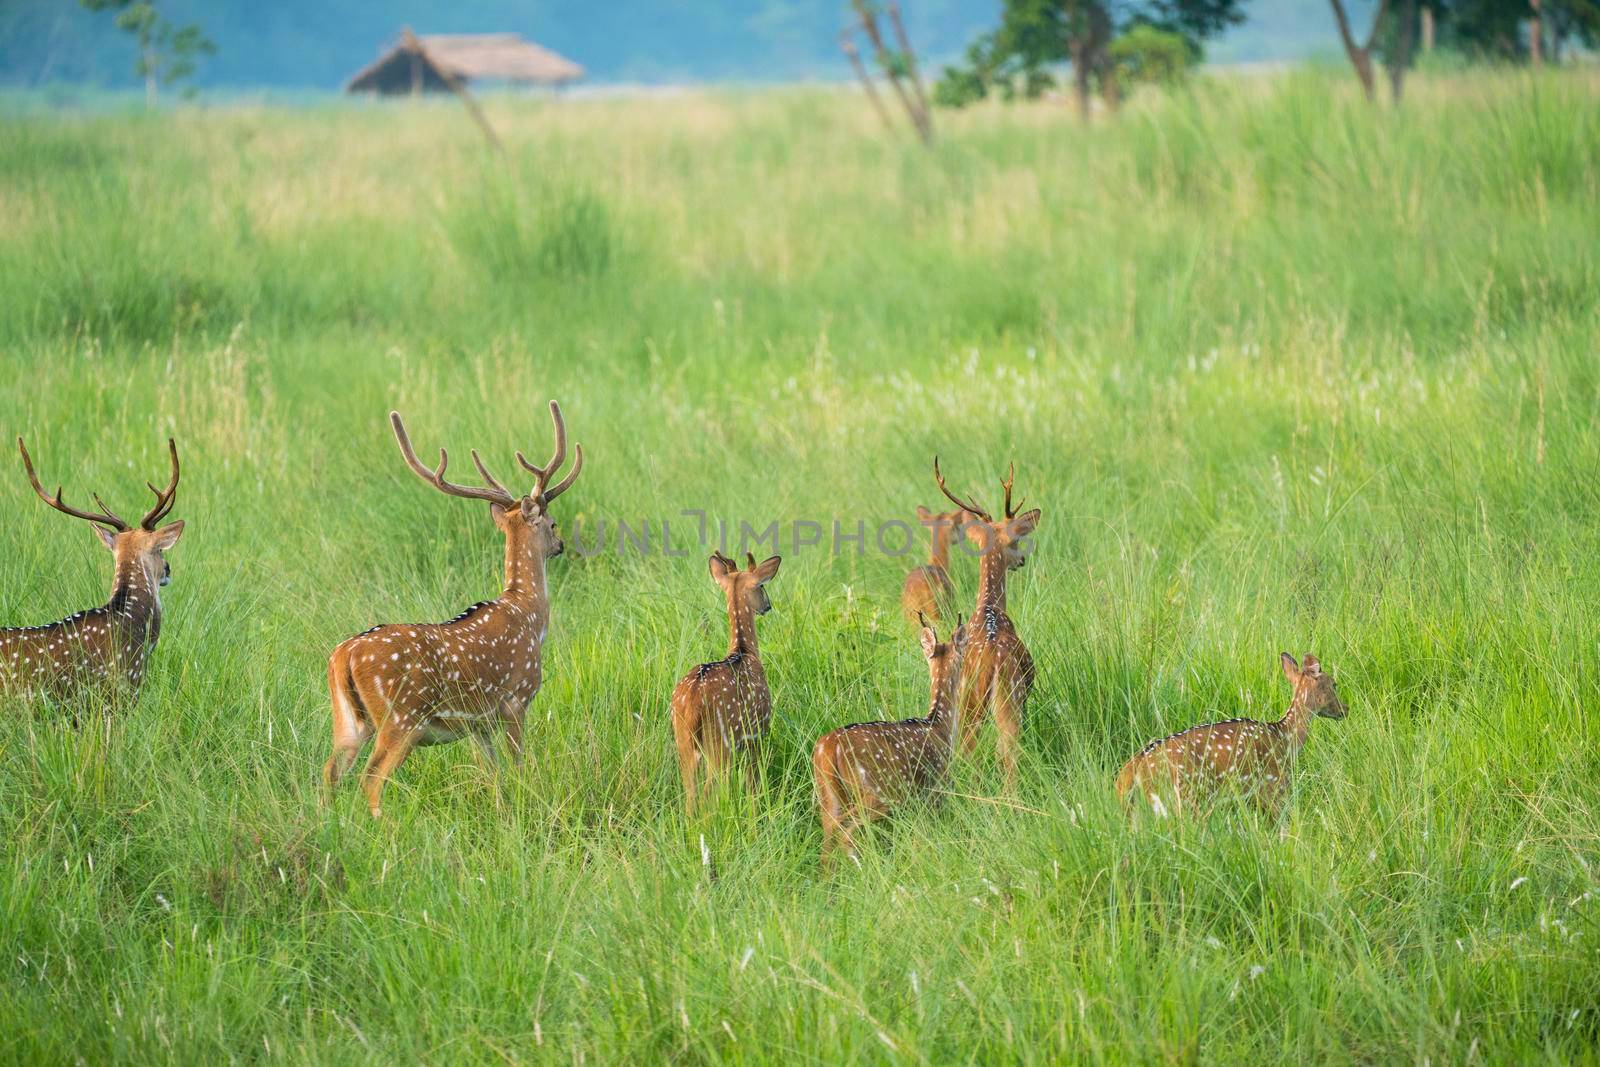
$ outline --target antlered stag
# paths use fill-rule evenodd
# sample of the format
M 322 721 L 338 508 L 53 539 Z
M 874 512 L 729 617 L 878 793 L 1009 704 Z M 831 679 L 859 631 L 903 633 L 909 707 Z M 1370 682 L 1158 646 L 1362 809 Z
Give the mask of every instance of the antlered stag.
M 976 744 L 977 733 L 985 717 L 991 714 L 997 727 L 997 752 L 1004 770 L 1008 792 L 1015 789 L 1018 753 L 1028 697 L 1035 679 L 1035 664 L 1007 612 L 1006 585 L 1007 573 L 1026 564 L 1024 541 L 1037 527 L 1041 516 L 1038 508 L 1018 515 L 1012 504 L 1014 466 L 1001 484 L 1004 495 L 1003 516 L 998 520 L 972 502 L 960 500 L 947 488 L 936 456 L 933 469 L 942 494 L 974 518 L 965 523 L 966 534 L 980 550 L 980 577 L 975 611 L 967 623 L 967 651 L 963 659 L 960 699 L 964 751 L 971 753 Z
M 490 516 L 505 537 L 505 586 L 499 598 L 472 606 L 447 623 L 382 625 L 339 644 L 330 659 L 329 680 L 333 709 L 333 751 L 323 773 L 330 792 L 349 769 L 370 737 L 376 739 L 364 773 L 364 789 L 372 816 L 381 816 L 381 796 L 387 780 L 416 746 L 453 742 L 469 735 L 492 758 L 494 735 L 503 727 L 514 760 L 521 760 L 525 712 L 542 683 L 542 651 L 550 616 L 546 585 L 546 561 L 564 550 L 548 506 L 574 483 L 583 466 L 583 451 L 578 445 L 573 467 L 557 485 L 547 485 L 566 459 L 566 433 L 559 405 L 550 403 L 555 432 L 555 454 L 542 468 L 516 452 L 518 463 L 535 477 L 531 492 L 516 497 L 493 477 L 474 450 L 470 455 L 486 487 L 459 485 L 444 479 L 449 455 L 441 447 L 438 468 L 430 470 L 416 457 L 399 413 L 391 413 L 392 427 L 405 461 L 418 477 L 447 495 L 488 502 Z
M 162 616 L 159 588 L 169 583 L 172 570 L 164 557 L 183 534 L 183 521 L 159 525 L 173 508 L 180 472 L 175 442 L 169 439 L 170 481 L 165 490 L 149 485 L 157 500 L 135 527 L 113 513 L 97 495 L 92 496 L 99 511 L 89 512 L 65 504 L 59 486 L 53 496 L 42 487 L 22 438 L 17 441 L 28 479 L 37 495 L 56 511 L 89 522 L 116 560 L 112 592 L 107 604 L 43 626 L 0 630 L 0 690 L 17 693 L 37 693 L 64 700 L 80 695 L 86 686 L 118 688 L 136 698 L 144 675 L 147 660 L 160 635 Z

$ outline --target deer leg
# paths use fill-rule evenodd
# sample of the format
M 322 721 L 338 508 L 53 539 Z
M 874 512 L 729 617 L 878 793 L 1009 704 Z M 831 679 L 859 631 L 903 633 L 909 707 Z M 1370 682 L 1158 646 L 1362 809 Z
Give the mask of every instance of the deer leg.
M 739 754 L 742 770 L 748 792 L 752 795 L 757 795 L 760 791 L 763 748 L 761 740 L 752 740 L 744 745 Z
M 359 714 L 360 700 L 350 677 L 348 665 L 349 653 L 341 646 L 330 659 L 329 682 L 332 705 L 332 729 L 333 751 L 324 768 L 325 799 L 329 797 L 358 757 L 361 749 L 373 734 L 373 726 Z
M 675 713 L 672 718 L 675 745 L 685 797 L 685 811 L 687 816 L 694 817 L 697 800 L 697 772 L 699 768 L 699 754 L 692 724 Z
M 821 866 L 824 876 L 832 872 L 834 853 L 838 845 L 841 829 L 842 806 L 836 785 L 830 779 L 830 775 L 821 765 L 815 775 L 815 790 L 823 838 L 821 854 Z
M 1017 776 L 1017 767 L 1023 718 L 1025 697 L 1009 682 L 1002 681 L 997 683 L 993 713 L 997 728 L 997 753 L 1003 766 L 1007 793 L 1016 792 Z
M 372 816 L 376 818 L 381 817 L 381 796 L 387 780 L 408 756 L 420 738 L 420 731 L 398 727 L 392 717 L 378 731 L 372 753 L 365 769 L 363 786 Z
M 511 697 L 507 702 L 502 712 L 502 720 L 505 725 L 507 746 L 512 764 L 520 767 L 524 756 L 524 746 L 523 739 L 525 719 L 529 701 Z
M 731 752 L 726 742 L 726 730 L 716 730 L 715 724 L 702 722 L 696 749 L 699 777 L 697 806 L 706 803 L 724 775 L 731 760 Z
M 493 736 L 486 732 L 474 730 L 470 734 L 478 764 L 484 771 L 491 774 L 497 771 L 499 766 L 499 756 Z
M 866 821 L 857 808 L 851 807 L 846 810 L 838 822 L 835 833 L 836 849 L 841 848 L 846 856 L 859 867 L 860 863 L 859 851 L 853 833 Z

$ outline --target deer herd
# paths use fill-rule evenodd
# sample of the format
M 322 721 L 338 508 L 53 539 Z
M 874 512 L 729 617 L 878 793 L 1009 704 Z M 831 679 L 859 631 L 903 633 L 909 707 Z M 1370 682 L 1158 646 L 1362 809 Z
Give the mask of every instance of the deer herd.
M 472 450 L 480 486 L 448 481 L 445 449 L 432 469 L 418 459 L 399 413 L 389 416 L 402 457 L 417 477 L 448 496 L 487 502 L 490 517 L 505 539 L 505 585 L 498 599 L 472 605 L 447 623 L 382 624 L 337 645 L 328 664 L 333 746 L 322 777 L 329 796 L 371 741 L 361 783 L 371 815 L 380 817 L 383 787 L 414 748 L 471 738 L 486 761 L 493 764 L 500 732 L 513 762 L 523 757 L 524 717 L 542 682 L 542 652 L 551 617 L 545 563 L 564 549 L 550 505 L 574 484 L 584 465 L 581 445 L 566 476 L 551 484 L 568 457 L 561 407 L 553 400 L 554 452 L 542 466 L 514 453 L 532 483 L 526 494 L 510 491 Z M 922 717 L 850 724 L 823 735 L 813 747 L 812 766 L 825 870 L 841 851 L 856 858 L 855 832 L 914 801 L 938 801 L 957 751 L 972 753 L 985 720 L 992 719 L 1006 791 L 1014 791 L 1027 702 L 1036 678 L 1035 664 L 1007 609 L 1008 572 L 1023 567 L 1041 512 L 1013 506 L 1014 467 L 1001 483 L 1004 504 L 998 517 L 950 491 L 935 457 L 935 482 L 956 510 L 936 513 L 919 506 L 917 516 L 932 532 L 929 562 L 906 575 L 900 602 L 905 614 L 917 627 L 930 675 L 929 711 Z M 80 510 L 45 490 L 22 438 L 17 443 L 31 488 L 50 508 L 90 523 L 116 562 L 108 603 L 44 626 L 0 629 L 0 692 L 77 706 L 86 696 L 121 702 L 136 698 L 162 625 L 159 590 L 172 576 L 165 556 L 183 533 L 183 521 L 161 524 L 174 507 L 180 472 L 176 443 L 169 440 L 170 480 L 135 527 L 93 495 L 96 511 Z M 1281 665 L 1294 693 L 1284 717 L 1267 723 L 1241 718 L 1205 724 L 1154 741 L 1126 763 L 1115 778 L 1115 791 L 1131 813 L 1137 801 L 1161 817 L 1204 812 L 1223 794 L 1244 798 L 1276 818 L 1290 794 L 1294 765 L 1313 717 L 1343 718 L 1346 709 L 1316 657 L 1281 655 Z M 687 812 L 694 815 L 734 765 L 754 791 L 773 707 L 757 638 L 756 618 L 772 609 L 767 587 L 779 573 L 781 557 L 738 562 L 713 551 L 708 568 L 726 603 L 729 637 L 727 656 L 691 669 L 670 693 L 670 716 Z M 951 539 L 966 537 L 979 564 L 976 604 L 941 637 L 934 624 L 952 611 Z

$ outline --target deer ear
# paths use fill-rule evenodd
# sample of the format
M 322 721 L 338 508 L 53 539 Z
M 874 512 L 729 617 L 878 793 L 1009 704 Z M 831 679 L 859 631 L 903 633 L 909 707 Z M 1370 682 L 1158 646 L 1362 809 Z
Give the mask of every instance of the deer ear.
M 184 528 L 184 520 L 179 520 L 159 529 L 156 534 L 153 544 L 155 548 L 161 551 L 169 550 L 177 543 L 183 532 Z
M 952 634 L 951 642 L 958 651 L 965 649 L 968 641 L 968 630 L 959 616 Z
M 753 567 L 759 584 L 764 584 L 772 579 L 778 572 L 782 557 L 772 556 Z
M 920 641 L 926 658 L 932 659 L 936 652 L 938 643 L 937 636 L 934 630 L 927 626 L 923 626 L 920 632 Z
M 1308 652 L 1304 656 L 1302 660 L 1302 666 L 1304 674 L 1313 675 L 1317 675 L 1321 673 L 1320 661 L 1312 654 Z
M 92 528 L 106 548 L 115 552 L 116 534 L 112 531 L 99 525 L 93 525 Z
M 719 553 L 713 552 L 709 559 L 710 573 L 714 580 L 721 582 L 726 580 L 732 568 L 729 563 Z
M 918 505 L 916 508 L 916 513 L 920 521 L 925 524 L 931 522 L 935 516 L 926 506 Z
M 1301 676 L 1301 670 L 1294 657 L 1286 651 L 1280 654 L 1280 661 L 1285 677 L 1292 683 L 1297 682 Z
M 489 508 L 493 519 L 498 524 L 503 520 L 507 512 L 504 506 L 495 502 L 490 502 Z
M 1035 508 L 1016 517 L 1012 520 L 1010 534 L 1013 540 L 1024 538 L 1033 533 L 1039 523 L 1041 515 L 1040 509 Z

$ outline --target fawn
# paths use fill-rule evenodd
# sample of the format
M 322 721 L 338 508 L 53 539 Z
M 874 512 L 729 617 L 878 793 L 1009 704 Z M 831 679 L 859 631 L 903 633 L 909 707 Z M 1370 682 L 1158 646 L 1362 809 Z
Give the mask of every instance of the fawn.
M 816 741 L 811 762 L 823 834 L 822 862 L 825 871 L 831 869 L 834 852 L 841 847 L 854 859 L 857 854 L 852 832 L 865 824 L 891 814 L 894 808 L 915 797 L 935 795 L 946 774 L 951 757 L 957 721 L 956 690 L 970 633 L 958 618 L 949 641 L 943 644 L 925 618 L 920 619 L 922 648 L 929 665 L 932 686 L 928 715 L 901 721 L 858 723 L 834 730 Z
M 955 593 L 949 573 L 949 548 L 951 531 L 963 525 L 971 517 L 964 511 L 936 513 L 919 504 L 917 511 L 919 520 L 931 530 L 929 562 L 909 572 L 904 580 L 901 597 L 902 610 L 908 620 L 915 622 L 924 617 L 934 619 L 942 618 L 941 610 Z
M 170 482 L 164 491 L 148 484 L 157 500 L 135 528 L 112 512 L 98 495 L 92 495 L 99 512 L 81 511 L 64 503 L 60 486 L 52 497 L 42 487 L 21 437 L 17 442 L 28 479 L 37 495 L 56 511 L 89 522 L 116 561 L 111 599 L 104 605 L 44 626 L 0 629 L 0 690 L 47 694 L 58 699 L 72 698 L 86 686 L 121 682 L 136 700 L 148 657 L 160 635 L 162 612 L 158 589 L 170 583 L 171 569 L 163 555 L 177 543 L 185 526 L 181 520 L 159 527 L 174 505 L 180 470 L 175 442 L 169 439 Z
M 354 762 L 367 739 L 377 737 L 365 769 L 364 788 L 372 816 L 381 817 L 381 797 L 386 782 L 415 746 L 449 743 L 471 735 L 486 761 L 494 758 L 493 736 L 503 725 L 513 760 L 521 761 L 524 714 L 542 684 L 542 651 L 549 620 L 545 562 L 564 550 L 548 506 L 574 483 L 584 465 L 581 444 L 570 472 L 555 486 L 547 485 L 566 458 L 566 432 L 559 404 L 550 402 L 555 431 L 555 452 L 542 468 L 516 452 L 517 462 L 535 478 L 527 495 L 515 497 L 488 470 L 474 450 L 470 456 L 487 487 L 459 485 L 444 480 L 449 455 L 441 447 L 438 467 L 431 471 L 417 459 L 399 413 L 391 412 L 391 423 L 403 457 L 417 476 L 447 495 L 488 502 L 490 516 L 505 538 L 505 585 L 499 599 L 474 605 L 443 624 L 381 625 L 339 644 L 330 658 L 329 679 L 333 710 L 333 750 L 323 774 L 330 793 Z
M 686 811 L 691 815 L 736 754 L 741 758 L 749 786 L 755 788 L 760 745 L 767 735 L 771 712 L 770 695 L 757 644 L 754 617 L 770 612 L 772 605 L 764 586 L 777 574 L 782 559 L 774 555 L 757 565 L 752 553 L 747 553 L 747 568 L 741 572 L 733 560 L 715 551 L 709 558 L 710 575 L 725 593 L 730 634 L 728 655 L 722 660 L 697 666 L 677 683 L 671 696 L 671 718 L 685 795 Z
M 968 537 L 980 550 L 980 578 L 975 611 L 967 623 L 967 654 L 963 657 L 960 690 L 963 748 L 969 754 L 974 748 L 984 716 L 992 712 L 997 728 L 997 752 L 1004 769 L 1007 791 L 1015 790 L 1018 752 L 1025 714 L 1026 702 L 1035 679 L 1035 666 L 1006 609 L 1006 574 L 1025 565 L 1024 539 L 1034 532 L 1040 520 L 1039 508 L 1018 515 L 1012 503 L 1014 464 L 1001 484 L 1004 495 L 1002 519 L 996 520 L 974 503 L 959 499 L 947 488 L 936 456 L 933 470 L 942 493 L 972 518 L 964 525 Z
M 1294 762 L 1307 737 L 1313 716 L 1342 719 L 1347 713 L 1331 675 L 1323 671 L 1315 655 L 1306 654 L 1301 665 L 1287 652 L 1281 654 L 1282 670 L 1294 688 L 1290 708 L 1280 720 L 1266 723 L 1240 718 L 1196 726 L 1150 743 L 1123 766 L 1115 781 L 1120 800 L 1131 810 L 1134 791 L 1147 798 L 1156 815 L 1181 814 L 1185 806 L 1201 812 L 1218 793 L 1231 790 L 1248 797 L 1269 816 L 1276 817 L 1289 793 Z

